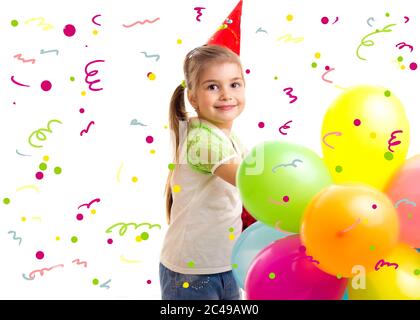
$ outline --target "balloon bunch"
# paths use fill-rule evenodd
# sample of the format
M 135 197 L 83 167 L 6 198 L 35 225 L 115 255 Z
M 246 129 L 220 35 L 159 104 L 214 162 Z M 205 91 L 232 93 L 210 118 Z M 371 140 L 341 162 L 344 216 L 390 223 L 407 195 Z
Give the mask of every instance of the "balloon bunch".
M 420 154 L 406 161 L 409 144 L 409 124 L 402 104 L 389 90 L 375 86 L 357 86 L 347 90 L 334 101 L 325 115 L 322 129 L 323 159 L 306 147 L 278 141 L 268 141 L 254 147 L 241 164 L 237 174 L 237 183 L 244 207 L 258 221 L 243 232 L 234 246 L 232 257 L 233 273 L 249 299 L 342 299 L 347 287 L 348 299 L 420 299 L 420 254 L 414 249 L 420 247 L 420 198 Z

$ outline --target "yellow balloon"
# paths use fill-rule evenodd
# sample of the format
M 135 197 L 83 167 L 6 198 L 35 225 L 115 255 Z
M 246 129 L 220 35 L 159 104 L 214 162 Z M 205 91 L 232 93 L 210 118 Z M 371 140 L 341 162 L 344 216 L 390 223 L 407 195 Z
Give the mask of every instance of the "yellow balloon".
M 325 161 L 335 183 L 352 182 L 362 182 L 373 186 L 382 191 L 390 178 L 405 160 L 409 146 L 409 123 L 402 104 L 390 90 L 381 87 L 364 85 L 350 88 L 338 97 L 328 109 L 324 118 L 322 130 L 322 148 Z
M 364 280 L 364 274 L 358 274 L 349 280 L 348 289 L 349 299 L 354 300 L 420 300 L 420 254 L 406 244 L 400 243 L 385 257 L 376 263 L 376 270 L 367 273 Z

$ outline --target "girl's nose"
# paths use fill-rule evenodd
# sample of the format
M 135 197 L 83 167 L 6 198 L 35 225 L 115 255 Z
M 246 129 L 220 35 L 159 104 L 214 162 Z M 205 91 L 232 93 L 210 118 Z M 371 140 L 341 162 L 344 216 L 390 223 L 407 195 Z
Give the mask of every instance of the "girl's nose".
M 232 98 L 232 96 L 230 92 L 228 92 L 230 91 L 225 89 L 223 90 L 222 90 L 220 98 L 222 100 L 231 100 Z

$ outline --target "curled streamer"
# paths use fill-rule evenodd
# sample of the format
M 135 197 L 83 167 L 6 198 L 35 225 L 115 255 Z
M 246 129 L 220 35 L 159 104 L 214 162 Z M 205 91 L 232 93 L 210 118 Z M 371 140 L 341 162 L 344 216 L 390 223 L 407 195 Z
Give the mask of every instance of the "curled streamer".
M 42 128 L 35 131 L 29 136 L 28 141 L 30 145 L 36 148 L 42 148 L 42 146 L 33 144 L 32 142 L 32 138 L 35 134 L 37 140 L 41 141 L 45 141 L 46 139 L 46 135 L 42 132 L 45 131 L 49 133 L 52 133 L 52 131 L 50 128 L 50 123 L 55 122 L 62 124 L 62 122 L 58 120 L 50 120 L 47 125 L 47 128 Z
M 360 56 L 359 53 L 360 48 L 363 46 L 369 47 L 374 45 L 374 44 L 373 40 L 365 40 L 369 37 L 376 34 L 384 32 L 390 32 L 394 31 L 388 28 L 395 26 L 397 24 L 390 24 L 386 26 L 381 30 L 377 29 L 373 32 L 372 32 L 367 35 L 363 37 L 359 45 L 356 50 L 356 54 L 359 59 L 367 61 L 366 60 L 365 58 Z
M 399 265 L 396 263 L 392 263 L 388 262 L 383 259 L 382 259 L 378 261 L 375 266 L 375 270 L 377 271 L 384 266 L 391 267 L 395 267 L 393 268 L 398 269 Z
M 90 62 L 85 66 L 85 75 L 86 73 L 85 81 L 88 85 L 89 83 L 89 89 L 92 91 L 99 91 L 104 89 L 102 88 L 93 88 L 92 86 L 96 83 L 100 82 L 100 79 L 97 79 L 93 81 L 89 81 L 91 80 L 87 79 L 94 76 L 100 71 L 96 70 L 88 71 L 89 66 L 94 63 L 101 62 L 105 62 L 105 60 L 94 60 Z
M 97 199 L 94 199 L 88 203 L 83 204 L 78 207 L 78 209 L 79 209 L 84 206 L 88 207 L 86 208 L 89 209 L 92 204 L 98 202 L 100 202 L 100 198 L 95 198 Z
M 400 144 L 402 142 L 399 140 L 397 140 L 396 134 L 399 133 L 403 133 L 403 131 L 401 130 L 396 130 L 391 133 L 391 136 L 389 140 L 388 141 L 388 149 L 390 152 L 394 152 L 395 151 L 390 148 L 392 147 Z M 396 140 L 397 141 L 393 141 L 395 140 Z
M 138 224 L 134 223 L 125 223 L 121 222 L 113 225 L 106 230 L 106 233 L 111 233 L 113 228 L 119 225 L 122 225 L 119 231 L 120 236 L 123 236 L 126 232 L 129 226 L 134 226 L 135 229 L 139 228 L 141 226 L 145 225 L 149 226 L 149 229 L 151 229 L 154 227 L 159 227 L 157 228 L 161 229 L 161 226 L 158 224 L 151 225 L 150 223 L 142 223 Z
M 29 275 L 30 280 L 35 278 L 35 275 L 38 271 L 41 277 L 42 276 L 43 276 L 45 271 L 50 271 L 55 268 L 60 267 L 64 267 L 63 263 L 58 265 L 53 266 L 50 268 L 45 268 L 37 270 L 33 270 Z

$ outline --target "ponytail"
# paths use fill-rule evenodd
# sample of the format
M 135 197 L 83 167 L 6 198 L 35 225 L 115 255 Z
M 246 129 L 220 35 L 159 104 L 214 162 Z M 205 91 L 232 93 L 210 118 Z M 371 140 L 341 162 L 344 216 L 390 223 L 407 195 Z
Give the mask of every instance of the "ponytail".
M 169 111 L 169 127 L 171 134 L 174 134 L 175 138 L 173 142 L 174 146 L 174 157 L 173 157 L 175 164 L 179 162 L 179 145 L 180 141 L 179 130 L 179 125 L 180 121 L 187 121 L 188 117 L 186 110 L 184 98 L 184 90 L 185 86 L 181 83 L 174 91 L 170 102 Z M 173 170 L 170 170 L 168 175 L 165 189 L 166 205 L 166 213 L 167 223 L 170 224 L 170 219 L 171 209 L 173 201 L 171 188 L 170 184 L 173 174 Z

